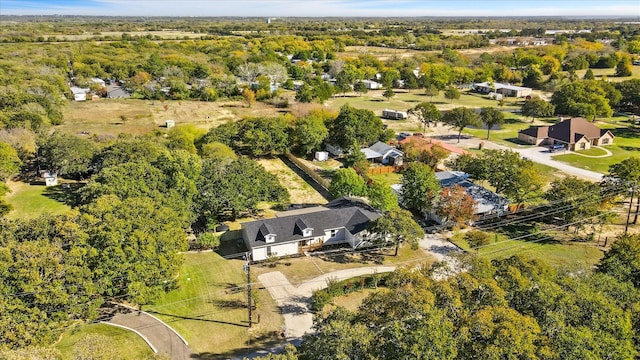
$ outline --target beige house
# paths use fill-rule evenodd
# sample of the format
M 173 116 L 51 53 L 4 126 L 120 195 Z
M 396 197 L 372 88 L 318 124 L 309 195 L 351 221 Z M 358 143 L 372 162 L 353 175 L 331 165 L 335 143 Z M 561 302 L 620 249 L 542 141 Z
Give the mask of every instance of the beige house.
M 612 144 L 615 136 L 608 130 L 601 129 L 586 119 L 577 117 L 565 120 L 551 126 L 533 126 L 519 132 L 518 139 L 526 143 L 534 145 L 546 145 L 550 146 L 557 145 L 562 145 L 567 149 L 572 151 L 589 149 L 592 146 L 600 146 Z

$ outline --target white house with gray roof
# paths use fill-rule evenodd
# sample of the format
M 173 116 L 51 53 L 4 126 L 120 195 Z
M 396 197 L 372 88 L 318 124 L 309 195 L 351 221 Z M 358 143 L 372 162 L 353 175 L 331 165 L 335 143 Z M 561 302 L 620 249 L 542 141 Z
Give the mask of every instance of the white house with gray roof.
M 400 166 L 403 162 L 403 152 L 394 147 L 387 144 L 379 141 L 367 148 L 362 148 L 361 151 L 365 156 L 367 160 L 371 160 L 379 162 L 383 164 L 390 164 Z
M 475 83 L 473 86 L 474 90 L 484 94 L 488 94 L 494 92 L 510 97 L 524 97 L 528 96 L 532 94 L 532 89 L 527 87 L 522 87 L 509 84 L 498 83 L 483 82 L 481 83 Z
M 311 208 L 281 212 L 274 218 L 248 222 L 242 224 L 242 237 L 247 248 L 251 253 L 253 261 L 265 260 L 271 257 L 278 257 L 297 254 L 302 252 L 319 248 L 325 245 L 342 244 L 347 244 L 353 248 L 357 247 L 370 236 L 367 230 L 369 223 L 380 216 L 373 208 L 361 201 L 349 198 L 343 197 L 322 206 Z

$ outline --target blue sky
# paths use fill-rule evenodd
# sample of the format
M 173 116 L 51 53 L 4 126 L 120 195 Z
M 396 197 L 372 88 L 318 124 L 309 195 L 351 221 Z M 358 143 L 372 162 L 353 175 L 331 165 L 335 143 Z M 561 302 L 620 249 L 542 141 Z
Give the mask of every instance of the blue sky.
M 640 17 L 640 0 L 629 1 L 625 0 L 502 0 L 235 0 L 231 1 L 227 0 L 0 0 L 0 15 L 16 14 L 27 15 L 35 14 L 42 15 L 58 14 L 65 15 L 99 15 L 112 16 L 117 15 L 140 16 L 249 16 L 272 17 L 305 16 L 377 16 L 381 17 L 390 16 L 613 16 Z

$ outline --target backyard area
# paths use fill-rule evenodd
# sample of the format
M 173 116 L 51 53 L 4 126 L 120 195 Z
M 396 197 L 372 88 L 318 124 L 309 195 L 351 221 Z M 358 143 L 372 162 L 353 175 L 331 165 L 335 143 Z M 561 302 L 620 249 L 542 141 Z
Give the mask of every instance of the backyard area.
M 186 338 L 192 351 L 202 358 L 216 358 L 240 355 L 255 349 L 262 349 L 279 340 L 282 318 L 267 290 L 258 290 L 257 310 L 253 314 L 254 320 L 259 322 L 248 329 L 246 299 L 246 275 L 243 271 L 244 261 L 224 259 L 214 252 L 185 254 L 185 262 L 179 276 L 179 288 L 167 293 L 153 304 L 144 306 L 144 310 L 160 318 Z
M 288 166 L 284 162 L 281 158 L 273 158 L 269 159 L 261 159 L 257 161 L 269 172 L 277 176 L 282 186 L 288 190 L 290 195 L 291 204 L 324 204 L 328 202 L 323 196 L 300 176 Z
M 6 217 L 13 219 L 26 219 L 35 218 L 41 215 L 57 215 L 68 211 L 70 207 L 59 201 L 55 200 L 53 194 L 55 189 L 45 187 L 44 185 L 33 185 L 23 182 L 8 181 L 7 184 L 11 191 L 6 196 L 6 200 L 13 208 Z
M 136 334 L 130 331 L 113 326 L 104 324 L 91 324 L 66 331 L 58 342 L 54 346 L 62 355 L 63 360 L 81 359 L 87 356 L 99 354 L 86 354 L 88 346 L 84 346 L 85 352 L 81 354 L 74 354 L 74 346 L 79 342 L 83 341 L 88 336 L 98 336 L 106 338 L 106 344 L 101 344 L 115 350 L 113 354 L 118 356 L 118 359 L 127 360 L 134 360 L 145 359 L 151 356 L 153 352 L 146 342 Z

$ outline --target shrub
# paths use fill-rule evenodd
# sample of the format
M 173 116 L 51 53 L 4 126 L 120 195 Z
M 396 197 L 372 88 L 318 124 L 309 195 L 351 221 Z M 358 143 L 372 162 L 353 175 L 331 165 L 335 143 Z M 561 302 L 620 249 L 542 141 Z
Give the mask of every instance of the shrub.
M 483 246 L 489 244 L 490 240 L 490 235 L 482 231 L 481 231 L 474 230 L 469 232 L 464 235 L 464 240 L 466 240 L 470 246 L 470 247 L 475 248 L 481 246 Z

